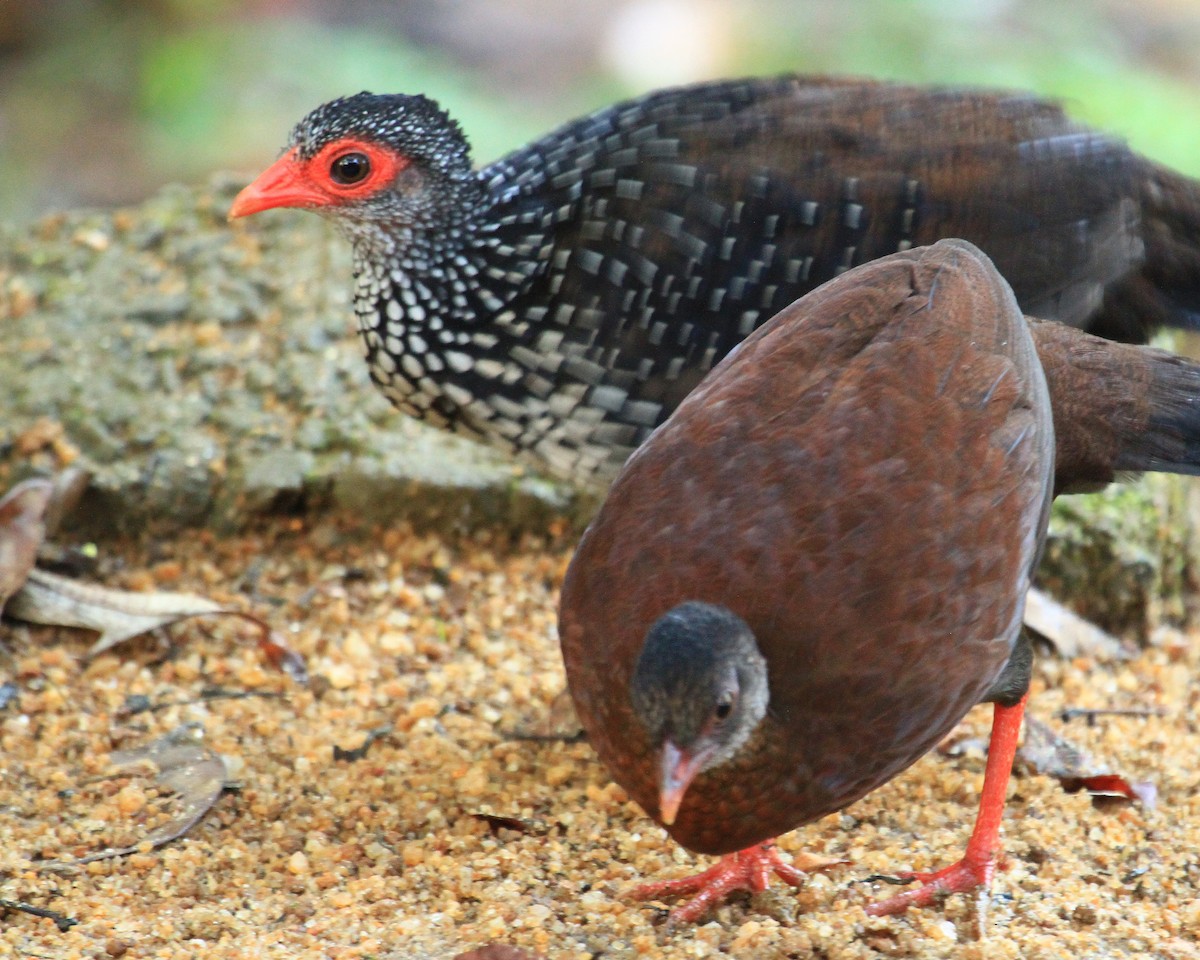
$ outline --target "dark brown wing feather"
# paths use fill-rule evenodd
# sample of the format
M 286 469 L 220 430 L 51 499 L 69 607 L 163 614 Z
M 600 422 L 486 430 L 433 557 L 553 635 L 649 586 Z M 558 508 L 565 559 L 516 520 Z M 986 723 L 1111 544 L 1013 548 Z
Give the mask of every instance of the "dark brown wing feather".
M 1055 322 L 1030 320 L 1030 327 L 1048 383 L 1056 428 L 1056 493 L 1069 493 L 1098 489 L 1125 473 L 1157 471 L 1200 474 L 1200 363 L 1151 347 L 1114 343 Z
M 979 245 L 1010 283 L 1026 313 L 1084 326 L 1099 309 L 1107 286 L 1137 270 L 1144 253 L 1137 203 L 1137 180 L 1146 164 L 1120 140 L 1068 119 L 1058 104 L 1025 94 L 896 85 L 861 80 L 779 77 L 711 83 L 662 91 L 575 121 L 497 163 L 518 169 L 545 164 L 549 182 L 565 185 L 537 201 L 572 211 L 555 229 L 554 249 L 572 252 L 561 275 L 552 271 L 528 291 L 530 302 L 570 303 L 578 326 L 564 330 L 588 360 L 614 369 L 613 380 L 634 399 L 673 409 L 713 365 L 756 325 L 843 270 L 903 249 L 958 236 Z M 1140 337 L 1136 318 L 1128 318 L 1125 339 Z
M 954 241 L 878 261 L 833 281 L 782 312 L 729 357 L 630 460 L 581 544 L 563 586 L 560 631 L 570 687 L 591 741 L 618 781 L 649 811 L 656 810 L 656 764 L 629 704 L 628 683 L 647 628 L 664 611 L 687 598 L 725 604 L 749 622 L 770 665 L 772 707 L 760 733 L 735 761 L 698 777 L 685 799 L 671 834 L 686 847 L 711 854 L 740 849 L 843 807 L 919 759 L 989 689 L 1011 652 L 1044 525 L 1053 470 L 1053 433 L 1045 385 L 1024 320 L 1007 286 L 973 246 Z

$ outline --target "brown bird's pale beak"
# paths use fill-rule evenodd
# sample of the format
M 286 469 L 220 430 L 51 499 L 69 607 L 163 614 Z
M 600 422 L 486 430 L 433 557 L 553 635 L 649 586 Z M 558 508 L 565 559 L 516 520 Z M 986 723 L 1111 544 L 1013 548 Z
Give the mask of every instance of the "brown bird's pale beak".
M 325 205 L 330 199 L 306 181 L 303 168 L 297 160 L 296 150 L 292 149 L 282 156 L 236 196 L 228 215 L 232 219 L 249 215 L 276 207 L 305 207 Z
M 694 753 L 680 748 L 668 739 L 663 743 L 660 772 L 660 799 L 659 816 L 664 825 L 670 826 L 675 821 L 679 807 L 686 791 L 698 773 L 706 756 L 704 752 Z

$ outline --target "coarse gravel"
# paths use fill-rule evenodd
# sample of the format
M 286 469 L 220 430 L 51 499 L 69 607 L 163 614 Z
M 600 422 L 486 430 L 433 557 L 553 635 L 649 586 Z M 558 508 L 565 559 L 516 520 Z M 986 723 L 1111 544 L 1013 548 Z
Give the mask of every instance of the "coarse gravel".
M 79 922 L 61 933 L 51 920 L 0 910 L 0 956 L 74 958 L 132 957 L 447 958 L 491 940 L 515 944 L 552 958 L 910 958 L 1197 957 L 1200 928 L 1200 814 L 1197 713 L 1198 638 L 1160 630 L 1155 643 L 1125 662 L 1040 660 L 1030 710 L 1129 777 L 1157 783 L 1158 805 L 1096 808 L 1084 793 L 1068 794 L 1048 776 L 1024 775 L 1013 781 L 1005 822 L 1006 865 L 991 890 L 986 938 L 976 938 L 970 897 L 896 918 L 867 918 L 863 906 L 895 889 L 862 878 L 946 864 L 960 853 L 974 813 L 984 760 L 972 740 L 986 735 L 989 710 L 976 709 L 952 738 L 969 749 L 932 756 L 847 810 L 783 837 L 781 847 L 848 859 L 798 892 L 776 886 L 752 899 L 736 897 L 702 924 L 667 933 L 662 904 L 631 902 L 625 893 L 641 879 L 679 875 L 700 865 L 628 801 L 584 742 L 515 740 L 511 731 L 541 727 L 564 683 L 553 616 L 558 586 L 570 556 L 570 534 L 418 533 L 403 523 L 377 527 L 340 517 L 278 519 L 233 535 L 144 536 L 103 545 L 99 572 L 111 586 L 196 591 L 265 615 L 308 661 L 313 681 L 303 688 L 271 667 L 241 621 L 190 621 L 171 628 L 176 645 L 165 659 L 154 641 L 138 641 L 85 662 L 88 634 L 49 628 L 0 624 L 0 677 L 17 683 L 20 695 L 0 709 L 0 897 L 53 909 Z M 114 843 L 134 843 L 174 805 L 145 775 L 105 776 L 108 754 L 150 740 L 186 723 L 198 724 L 207 745 L 224 756 L 234 785 L 182 840 L 65 872 L 39 869 L 39 861 L 77 857 Z M 1154 708 L 1163 714 L 1060 723 L 1052 715 L 1065 706 Z M 360 760 L 335 760 L 334 748 L 352 749 L 386 726 Z M 203 698 L 213 688 L 247 697 Z

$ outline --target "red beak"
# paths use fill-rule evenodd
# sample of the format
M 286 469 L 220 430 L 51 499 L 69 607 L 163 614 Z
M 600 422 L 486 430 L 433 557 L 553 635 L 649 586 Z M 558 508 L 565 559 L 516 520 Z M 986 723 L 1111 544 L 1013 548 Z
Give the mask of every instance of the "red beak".
M 241 191 L 235 199 L 228 214 L 230 220 L 277 207 L 309 207 L 329 204 L 329 197 L 315 189 L 307 180 L 304 169 L 297 160 L 296 151 L 292 149 L 278 159 L 255 180 Z
M 686 791 L 698 773 L 706 756 L 706 752 L 694 753 L 681 749 L 668 739 L 663 744 L 660 771 L 660 799 L 659 816 L 664 825 L 670 826 L 675 821 L 679 807 Z

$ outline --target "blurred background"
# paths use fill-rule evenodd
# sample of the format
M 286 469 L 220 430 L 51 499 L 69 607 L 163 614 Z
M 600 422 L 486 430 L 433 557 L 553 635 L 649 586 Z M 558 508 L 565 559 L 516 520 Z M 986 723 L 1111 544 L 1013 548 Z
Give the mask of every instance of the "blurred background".
M 653 87 L 717 76 L 796 70 L 1025 88 L 1064 98 L 1076 116 L 1126 136 L 1139 150 L 1200 176 L 1200 0 L 495 0 L 0 0 L 0 196 L 0 217 L 20 220 L 54 208 L 135 202 L 168 181 L 197 181 L 216 168 L 255 172 L 278 154 L 293 123 L 321 101 L 363 89 L 428 93 L 459 117 L 473 142 L 477 161 L 486 161 L 577 114 Z

